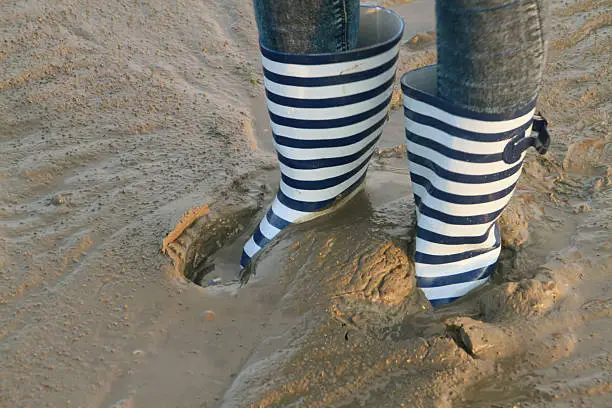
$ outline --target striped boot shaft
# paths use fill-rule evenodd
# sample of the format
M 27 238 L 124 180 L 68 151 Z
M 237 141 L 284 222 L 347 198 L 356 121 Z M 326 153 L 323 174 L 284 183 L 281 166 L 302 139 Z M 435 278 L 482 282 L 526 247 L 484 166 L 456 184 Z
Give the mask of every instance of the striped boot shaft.
M 279 53 L 261 46 L 267 101 L 275 147 L 277 151 L 281 175 L 279 190 L 270 208 L 245 246 L 241 258 L 241 266 L 246 267 L 252 257 L 289 224 L 303 222 L 320 216 L 348 200 L 361 186 L 387 117 L 398 56 L 399 44 L 404 28 L 401 18 L 394 13 L 381 7 L 361 7 L 358 49 L 350 51 L 328 54 L 295 54 Z
M 416 253 L 415 260 L 417 283 L 434 306 L 449 303 L 487 282 L 501 251 L 500 233 L 497 220 L 511 198 L 520 175 L 526 147 L 538 145 L 539 140 L 530 136 L 534 116 L 535 100 L 517 111 L 502 115 L 478 113 L 459 108 L 436 96 L 436 66 L 430 66 L 406 73 L 402 78 L 402 85 L 409 166 L 417 213 Z

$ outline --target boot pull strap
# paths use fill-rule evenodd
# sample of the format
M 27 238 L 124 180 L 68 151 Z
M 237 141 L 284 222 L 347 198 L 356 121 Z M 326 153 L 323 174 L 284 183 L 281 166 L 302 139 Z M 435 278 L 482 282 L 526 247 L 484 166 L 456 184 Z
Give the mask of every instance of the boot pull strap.
M 550 145 L 550 140 L 551 138 L 547 127 L 549 122 L 538 112 L 534 117 L 533 122 L 532 131 L 537 133 L 534 146 L 539 154 L 544 154 L 547 152 Z
M 549 148 L 550 142 L 550 135 L 547 128 L 548 122 L 539 112 L 533 117 L 532 131 L 530 136 L 525 137 L 521 134 L 513 138 L 506 146 L 503 152 L 503 160 L 508 164 L 512 164 L 519 160 L 523 152 L 528 148 L 533 146 L 539 154 L 545 154 Z

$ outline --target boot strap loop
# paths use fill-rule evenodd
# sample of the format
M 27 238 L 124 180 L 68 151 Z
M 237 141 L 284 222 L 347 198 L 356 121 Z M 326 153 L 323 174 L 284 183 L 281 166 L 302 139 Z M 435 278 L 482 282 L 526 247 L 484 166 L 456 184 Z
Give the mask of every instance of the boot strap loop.
M 503 160 L 508 164 L 512 164 L 519 160 L 523 152 L 528 148 L 533 146 L 539 154 L 545 154 L 549 148 L 550 142 L 550 135 L 547 128 L 548 122 L 539 112 L 534 116 L 533 121 L 531 135 L 526 137 L 521 134 L 513 138 L 506 146 L 503 152 Z

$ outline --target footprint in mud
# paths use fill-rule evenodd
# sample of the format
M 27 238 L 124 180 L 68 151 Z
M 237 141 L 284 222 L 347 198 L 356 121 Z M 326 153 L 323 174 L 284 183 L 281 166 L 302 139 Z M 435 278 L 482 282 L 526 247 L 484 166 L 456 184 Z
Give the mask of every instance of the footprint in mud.
M 177 277 L 182 276 L 200 286 L 209 286 L 221 282 L 236 281 L 238 276 L 239 268 L 236 261 L 240 254 L 242 241 L 239 239 L 262 208 L 269 189 L 265 184 L 253 183 L 253 185 L 259 184 L 258 188 L 247 187 L 243 184 L 245 177 L 233 183 L 229 190 L 221 194 L 221 198 L 215 202 L 208 205 L 193 207 L 187 211 L 169 234 L 163 239 L 161 251 L 171 259 Z
M 163 241 L 162 252 L 170 257 L 177 273 L 185 277 L 197 285 L 203 286 L 204 278 L 216 268 L 212 257 L 216 252 L 239 234 L 256 210 L 248 207 L 237 209 L 228 216 L 216 211 L 211 210 L 207 205 L 193 208 L 187 211 L 175 228 Z

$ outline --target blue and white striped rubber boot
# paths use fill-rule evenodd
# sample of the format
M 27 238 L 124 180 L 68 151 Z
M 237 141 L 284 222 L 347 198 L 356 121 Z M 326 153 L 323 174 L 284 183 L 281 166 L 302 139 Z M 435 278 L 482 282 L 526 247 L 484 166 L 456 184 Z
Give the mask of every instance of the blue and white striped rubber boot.
M 403 95 L 409 166 L 417 213 L 417 226 L 415 262 L 417 283 L 434 307 L 449 303 L 487 282 L 499 256 L 501 248 L 500 233 L 497 220 L 509 201 L 520 176 L 526 148 L 533 146 L 541 153 L 545 153 L 549 143 L 549 138 L 545 119 L 535 115 L 535 100 L 515 111 L 504 114 L 490 114 L 473 112 L 456 106 L 438 97 L 436 87 L 436 66 L 430 66 L 405 73 L 401 79 Z
M 326 54 L 291 54 L 276 52 L 261 45 L 268 109 L 281 172 L 280 188 L 269 210 L 245 246 L 241 258 L 241 266 L 246 267 L 253 256 L 283 229 L 293 223 L 305 222 L 327 213 L 348 201 L 362 185 L 370 159 L 375 150 L 387 117 L 404 23 L 396 13 L 381 7 L 361 7 L 358 47 L 350 51 Z

